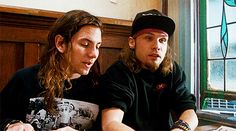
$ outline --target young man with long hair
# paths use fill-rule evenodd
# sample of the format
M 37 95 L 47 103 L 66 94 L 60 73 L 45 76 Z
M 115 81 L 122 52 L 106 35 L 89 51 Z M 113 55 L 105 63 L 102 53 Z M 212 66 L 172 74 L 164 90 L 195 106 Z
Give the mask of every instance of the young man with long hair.
M 99 47 L 101 46 L 102 38 L 102 23 L 98 18 L 83 10 L 73 10 L 66 13 L 56 20 L 48 35 L 48 43 L 38 65 L 18 70 L 9 82 L 1 92 L 1 110 L 0 115 L 1 123 L 1 130 L 15 130 L 19 131 L 46 130 L 77 130 L 94 129 L 95 122 L 99 113 L 99 108 L 97 92 L 97 79 L 100 72 L 96 67 L 99 67 L 96 62 L 99 55 Z
M 101 78 L 102 100 L 101 106 L 102 112 L 102 129 L 105 131 L 117 131 L 140 130 L 146 131 L 169 130 L 182 130 L 186 131 L 195 129 L 198 123 L 197 116 L 195 112 L 195 98 L 188 89 L 185 84 L 186 79 L 184 72 L 176 62 L 172 58 L 171 49 L 169 43 L 169 39 L 173 34 L 175 29 L 175 25 L 174 21 L 157 10 L 154 9 L 138 13 L 133 21 L 131 34 L 128 40 L 128 46 L 121 55 L 121 59 L 111 65 Z M 172 118 L 172 114 L 176 115 L 176 120 Z

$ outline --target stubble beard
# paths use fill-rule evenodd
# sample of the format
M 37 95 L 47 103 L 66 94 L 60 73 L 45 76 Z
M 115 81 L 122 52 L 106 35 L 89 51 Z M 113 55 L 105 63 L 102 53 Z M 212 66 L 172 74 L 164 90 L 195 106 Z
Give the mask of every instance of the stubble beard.
M 154 72 L 160 67 L 160 63 L 158 62 L 151 62 L 153 63 L 149 63 L 146 65 L 147 69 L 148 69 L 152 72 Z

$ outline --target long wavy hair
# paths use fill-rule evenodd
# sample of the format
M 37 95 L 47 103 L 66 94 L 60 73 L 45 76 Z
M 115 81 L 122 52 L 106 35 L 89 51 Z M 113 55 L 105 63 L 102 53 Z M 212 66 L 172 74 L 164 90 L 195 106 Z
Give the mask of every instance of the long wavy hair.
M 72 72 L 70 63 L 71 61 L 70 55 L 70 51 L 72 46 L 70 42 L 72 38 L 83 26 L 90 25 L 96 26 L 102 30 L 102 22 L 95 16 L 85 11 L 81 10 L 73 10 L 66 13 L 61 17 L 56 20 L 50 31 L 48 35 L 48 43 L 40 59 L 41 68 L 38 73 L 38 77 L 41 87 L 46 89 L 41 94 L 44 98 L 44 102 L 47 110 L 53 114 L 57 113 L 56 108 L 57 110 L 57 105 L 55 101 L 55 97 L 63 98 L 63 94 L 64 90 L 68 90 L 72 88 L 72 85 L 70 81 L 70 77 Z M 65 50 L 66 56 L 59 52 L 55 45 L 55 37 L 60 34 L 63 38 L 63 42 L 67 45 L 66 52 Z M 94 73 L 94 78 L 100 74 L 99 63 L 96 61 L 90 71 Z M 64 86 L 65 82 L 68 82 L 69 87 Z M 96 83 L 96 80 L 93 81 Z
M 141 62 L 136 58 L 135 53 L 135 49 L 132 49 L 128 47 L 130 46 L 125 46 L 122 50 L 120 55 L 119 58 L 120 60 L 124 62 L 125 65 L 129 68 L 131 72 L 138 73 L 142 69 L 141 64 Z M 169 38 L 168 42 L 167 51 L 165 57 L 160 65 L 158 69 L 159 69 L 164 76 L 168 75 L 171 71 L 172 73 L 173 67 L 173 59 L 171 49 L 169 45 L 172 42 Z

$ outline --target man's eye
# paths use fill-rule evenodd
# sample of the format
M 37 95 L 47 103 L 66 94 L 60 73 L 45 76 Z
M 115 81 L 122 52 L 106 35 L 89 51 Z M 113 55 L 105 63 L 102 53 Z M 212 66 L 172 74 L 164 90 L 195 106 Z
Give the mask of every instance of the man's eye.
M 80 44 L 83 46 L 88 46 L 90 44 L 87 42 L 81 42 Z
M 153 40 L 153 37 L 151 36 L 146 36 L 145 39 L 151 41 Z
M 167 41 L 166 38 L 162 38 L 158 40 L 160 41 L 158 42 L 163 43 Z

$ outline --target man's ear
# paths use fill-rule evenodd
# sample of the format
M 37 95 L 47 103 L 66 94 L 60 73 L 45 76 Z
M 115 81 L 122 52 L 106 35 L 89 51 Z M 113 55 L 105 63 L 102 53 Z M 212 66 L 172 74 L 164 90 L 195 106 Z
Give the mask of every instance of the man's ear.
M 128 40 L 128 42 L 130 49 L 134 49 L 135 47 L 135 39 L 133 37 L 129 37 Z
M 66 49 L 66 45 L 64 43 L 64 38 L 60 35 L 56 35 L 55 38 L 55 45 L 59 52 L 64 53 Z

